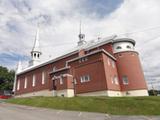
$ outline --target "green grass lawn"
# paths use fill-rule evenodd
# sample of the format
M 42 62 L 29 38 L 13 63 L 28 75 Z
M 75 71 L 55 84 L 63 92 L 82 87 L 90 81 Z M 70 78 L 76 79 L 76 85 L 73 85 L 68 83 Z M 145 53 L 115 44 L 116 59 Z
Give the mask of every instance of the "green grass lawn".
M 15 98 L 6 100 L 6 102 L 17 104 L 33 106 L 37 107 L 41 107 L 57 109 L 70 110 L 80 111 L 97 112 L 110 114 L 117 115 L 160 115 L 160 97 L 154 96 L 156 97 L 75 97 L 71 98 L 53 97 L 42 97 L 22 98 Z

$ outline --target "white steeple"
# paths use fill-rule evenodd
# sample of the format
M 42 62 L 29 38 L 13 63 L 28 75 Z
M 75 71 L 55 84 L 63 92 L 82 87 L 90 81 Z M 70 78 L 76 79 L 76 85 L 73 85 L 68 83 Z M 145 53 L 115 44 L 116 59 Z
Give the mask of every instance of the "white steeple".
M 80 46 L 86 43 L 85 38 L 85 34 L 82 34 L 81 31 L 81 20 L 80 22 L 80 32 L 78 38 L 79 36 L 78 46 Z
M 40 49 L 39 38 L 39 25 L 38 25 L 35 38 L 33 49 L 32 48 L 31 55 L 32 59 L 29 63 L 29 66 L 36 65 L 39 63 L 40 63 L 40 57 L 42 53 Z
M 35 38 L 34 45 L 32 50 L 33 52 L 36 51 L 40 51 L 39 40 L 39 25 L 38 25 Z
M 21 72 L 22 70 L 22 65 L 20 60 L 17 65 L 16 72 L 17 73 Z

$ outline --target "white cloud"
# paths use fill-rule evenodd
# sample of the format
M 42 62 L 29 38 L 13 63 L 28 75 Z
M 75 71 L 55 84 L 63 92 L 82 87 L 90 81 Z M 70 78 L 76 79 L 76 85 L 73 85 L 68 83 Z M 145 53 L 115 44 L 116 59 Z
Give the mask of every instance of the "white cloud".
M 0 42 L 1 46 L 0 49 L 0 53 L 11 51 L 22 55 L 24 54 L 29 56 L 33 44 L 36 31 L 36 26 L 37 22 L 41 22 L 40 31 L 40 40 L 42 47 L 43 57 L 48 58 L 49 55 L 55 56 L 74 46 L 78 40 L 77 36 L 79 28 L 79 21 L 81 18 L 82 22 L 83 31 L 86 35 L 86 41 L 94 38 L 100 34 L 103 38 L 110 35 L 142 30 L 148 28 L 160 26 L 160 0 L 125 0 L 116 10 L 111 13 L 106 13 L 102 19 L 94 13 L 84 12 L 83 9 L 85 9 L 83 5 L 85 0 L 81 1 L 71 0 L 1 0 L 0 5 Z M 160 49 L 158 49 L 160 46 L 159 44 L 160 38 L 156 37 L 160 35 L 160 28 L 153 29 L 143 32 L 137 32 L 133 34 L 128 34 L 128 36 L 136 40 L 137 43 L 136 48 L 139 51 L 145 73 L 147 79 L 151 76 L 159 77 L 160 73 L 160 68 L 157 69 L 157 67 L 160 63 L 159 61 L 160 57 L 159 58 Z M 7 26 L 7 22 L 9 26 Z

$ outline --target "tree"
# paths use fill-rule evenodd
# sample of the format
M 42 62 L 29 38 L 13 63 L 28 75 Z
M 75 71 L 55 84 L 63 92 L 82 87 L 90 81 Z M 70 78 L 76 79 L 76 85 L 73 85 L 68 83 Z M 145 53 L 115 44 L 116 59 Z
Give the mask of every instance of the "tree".
M 0 90 L 12 90 L 14 81 L 15 71 L 13 70 L 8 70 L 6 67 L 0 66 Z
M 149 95 L 152 96 L 157 96 L 158 94 L 158 90 L 157 90 L 152 89 L 148 91 Z

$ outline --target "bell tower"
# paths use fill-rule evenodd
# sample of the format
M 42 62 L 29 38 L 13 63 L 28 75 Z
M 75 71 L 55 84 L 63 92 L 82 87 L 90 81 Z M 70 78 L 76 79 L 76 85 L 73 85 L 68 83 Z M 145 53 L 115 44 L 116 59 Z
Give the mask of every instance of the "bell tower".
M 30 62 L 29 61 L 29 66 L 31 66 L 36 65 L 40 63 L 40 58 L 42 54 L 41 50 L 40 49 L 39 36 L 39 25 L 38 25 L 35 38 L 34 45 L 31 52 L 31 58 L 32 58 Z
M 146 83 L 142 68 L 139 57 L 139 53 L 136 51 L 134 49 L 136 43 L 133 39 L 127 38 L 121 38 L 113 40 L 113 49 L 114 55 L 116 59 L 116 64 L 119 77 L 121 90 L 123 96 L 148 96 L 147 84 Z

